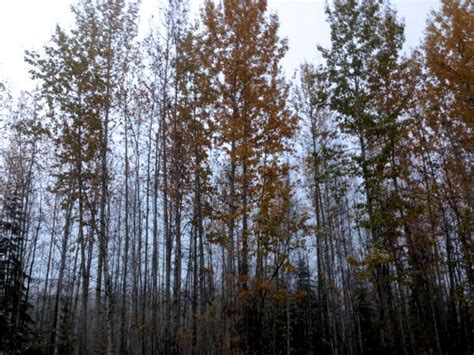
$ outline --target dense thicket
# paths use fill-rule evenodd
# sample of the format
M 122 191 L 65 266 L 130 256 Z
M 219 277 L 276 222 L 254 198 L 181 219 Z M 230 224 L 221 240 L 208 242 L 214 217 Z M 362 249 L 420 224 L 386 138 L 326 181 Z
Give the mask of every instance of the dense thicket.
M 195 20 L 190 17 L 187 0 L 170 0 L 160 11 L 160 23 L 142 40 L 138 40 L 138 3 L 130 0 L 82 0 L 72 10 L 76 18 L 71 30 L 58 28 L 43 50 L 25 54 L 38 90 L 13 99 L 5 82 L 0 84 L 0 123 L 3 127 L 0 160 L 0 352 L 69 354 L 114 353 L 126 354 L 191 353 L 453 354 L 472 353 L 473 227 L 472 162 L 474 102 L 473 15 L 469 0 L 443 0 L 441 8 L 428 21 L 423 44 L 403 57 L 404 27 L 388 1 L 334 0 L 325 10 L 331 31 L 331 47 L 319 49 L 323 65 L 302 64 L 299 79 L 291 83 L 284 77 L 281 62 L 289 46 L 280 36 L 278 17 L 268 11 L 266 0 L 205 0 Z M 319 39 L 308 39 L 309 47 Z

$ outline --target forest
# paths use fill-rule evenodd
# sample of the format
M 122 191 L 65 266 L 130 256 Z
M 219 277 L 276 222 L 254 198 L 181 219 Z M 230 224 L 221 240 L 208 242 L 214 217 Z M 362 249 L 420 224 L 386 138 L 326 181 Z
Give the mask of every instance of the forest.
M 281 62 L 288 50 L 288 41 L 280 35 L 278 15 L 269 10 L 266 0 L 203 0 L 198 14 L 191 11 L 188 0 L 161 1 L 158 24 L 139 37 L 139 0 L 81 0 L 71 8 L 75 20 L 69 29 L 58 26 L 42 50 L 26 50 L 25 59 L 36 88 L 13 95 L 8 82 L 0 80 L 0 354 L 473 354 L 473 286 L 474 280 L 473 204 L 474 32 L 473 6 L 469 0 L 442 0 L 439 9 L 430 14 L 420 45 L 403 53 L 404 23 L 388 0 L 333 0 L 326 4 L 326 19 L 331 31 L 330 47 L 316 46 L 318 38 L 306 39 L 322 59 L 319 63 L 303 63 L 293 79 L 284 73 Z

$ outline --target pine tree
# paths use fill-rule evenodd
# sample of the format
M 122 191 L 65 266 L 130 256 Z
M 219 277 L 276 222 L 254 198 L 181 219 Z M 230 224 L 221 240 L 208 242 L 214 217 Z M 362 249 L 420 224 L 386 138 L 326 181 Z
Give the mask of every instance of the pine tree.
M 35 206 L 39 167 L 38 156 L 40 152 L 40 141 L 43 131 L 37 116 L 37 105 L 34 101 L 36 97 L 23 93 L 19 99 L 17 107 L 8 114 L 5 121 L 7 129 L 5 145 L 1 151 L 0 160 L 0 167 L 3 174 L 0 178 L 0 329 L 2 335 L 0 342 L 0 350 L 8 352 L 25 352 L 37 344 L 33 327 L 32 314 L 31 309 L 33 296 L 30 292 L 31 281 L 33 277 L 32 268 L 35 260 L 39 229 L 41 228 L 41 206 Z M 34 233 L 30 226 L 38 219 Z

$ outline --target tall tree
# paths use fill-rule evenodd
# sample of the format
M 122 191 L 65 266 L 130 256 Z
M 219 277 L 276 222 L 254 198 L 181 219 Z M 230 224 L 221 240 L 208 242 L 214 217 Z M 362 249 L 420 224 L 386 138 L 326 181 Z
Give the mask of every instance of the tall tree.
M 279 38 L 278 33 L 279 22 L 275 14 L 267 15 L 267 1 L 225 1 L 221 7 L 210 1 L 206 2 L 203 11 L 203 20 L 206 30 L 204 43 L 208 50 L 216 56 L 213 62 L 209 62 L 210 67 L 209 71 L 215 75 L 214 80 L 219 95 L 215 103 L 215 121 L 218 132 L 219 145 L 228 158 L 228 166 L 226 170 L 227 185 L 225 189 L 227 208 L 221 215 L 227 226 L 226 296 L 225 301 L 226 346 L 231 348 L 231 329 L 234 323 L 232 315 L 238 308 L 242 315 L 240 326 L 244 332 L 250 331 L 250 308 L 249 290 L 252 235 L 255 231 L 252 225 L 254 207 L 261 208 L 261 204 L 274 198 L 277 190 L 273 184 L 279 181 L 279 176 L 286 176 L 285 164 L 281 162 L 282 153 L 288 150 L 288 139 L 292 137 L 296 122 L 286 103 L 288 87 L 282 76 L 280 62 L 287 50 L 286 41 Z M 242 347 L 247 350 L 248 341 L 253 336 L 249 333 L 244 333 Z M 261 245 L 261 241 L 255 233 L 255 244 Z M 238 259 L 235 259 L 235 249 L 237 245 Z M 236 279 L 236 260 L 238 267 Z M 236 295 L 237 304 L 233 303 Z
M 392 104 L 393 94 L 388 85 L 399 70 L 399 52 L 403 43 L 403 26 L 397 19 L 394 11 L 388 4 L 372 1 L 341 0 L 334 2 L 333 7 L 326 7 L 331 31 L 331 49 L 319 48 L 327 64 L 327 77 L 331 84 L 330 91 L 330 107 L 336 113 L 341 129 L 355 139 L 359 152 L 354 157 L 358 165 L 358 174 L 362 177 L 365 199 L 364 203 L 366 218 L 365 226 L 370 234 L 375 264 L 375 282 L 379 301 L 380 325 L 379 330 L 381 347 L 394 351 L 395 327 L 390 313 L 393 308 L 389 278 L 391 271 L 388 261 L 377 257 L 385 253 L 389 255 L 395 241 L 385 231 L 383 184 L 388 175 L 387 166 L 390 166 L 390 152 L 393 148 L 400 113 L 403 106 L 403 97 L 398 97 L 397 105 Z
M 86 250 L 92 250 L 92 235 L 97 235 L 98 242 L 98 261 L 96 303 L 98 314 L 96 325 L 96 336 L 98 341 L 101 331 L 101 307 L 102 279 L 105 285 L 105 318 L 107 322 L 105 341 L 107 352 L 112 351 L 111 335 L 112 325 L 112 301 L 108 254 L 108 236 L 106 216 L 107 210 L 109 176 L 107 172 L 107 155 L 110 138 L 108 133 L 111 118 L 117 105 L 119 84 L 126 72 L 124 67 L 129 59 L 132 41 L 136 33 L 137 6 L 133 3 L 127 5 L 124 0 L 110 1 L 95 4 L 91 1 L 85 1 L 73 9 L 77 26 L 68 33 L 58 27 L 52 39 L 52 45 L 45 47 L 44 57 L 37 53 L 27 52 L 27 60 L 32 66 L 32 76 L 43 81 L 43 93 L 55 118 L 56 129 L 61 131 L 56 136 L 56 144 L 60 147 L 58 156 L 60 164 L 69 168 L 61 174 L 59 184 L 67 187 L 68 194 L 76 190 L 79 213 L 79 229 L 78 240 L 81 245 L 82 293 L 82 352 L 88 352 L 86 332 L 90 269 L 86 260 Z M 84 221 L 84 208 L 90 211 L 90 220 Z M 85 195 L 88 189 L 99 198 L 98 202 L 95 197 Z M 86 224 L 89 229 L 87 240 L 84 231 Z

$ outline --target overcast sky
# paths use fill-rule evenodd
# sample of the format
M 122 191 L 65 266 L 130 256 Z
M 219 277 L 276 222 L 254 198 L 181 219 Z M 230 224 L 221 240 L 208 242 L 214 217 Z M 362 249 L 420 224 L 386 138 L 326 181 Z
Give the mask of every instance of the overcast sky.
M 23 88 L 30 89 L 32 84 L 23 60 L 25 49 L 39 49 L 49 40 L 56 24 L 67 25 L 73 21 L 69 6 L 78 0 L 0 0 L 0 79 L 7 80 L 15 91 Z M 269 9 L 277 11 L 281 23 L 280 34 L 288 38 L 290 49 L 283 63 L 284 68 L 289 75 L 304 61 L 317 62 L 318 58 L 315 44 L 329 45 L 329 27 L 326 21 L 324 10 L 325 0 L 269 0 Z M 406 39 L 405 51 L 418 45 L 422 39 L 427 17 L 431 11 L 439 8 L 439 0 L 391 0 L 400 17 L 404 19 Z M 151 15 L 158 13 L 158 9 L 165 0 L 142 0 L 141 18 L 143 23 L 147 24 Z M 200 7 L 201 0 L 191 0 L 191 4 L 194 11 Z

